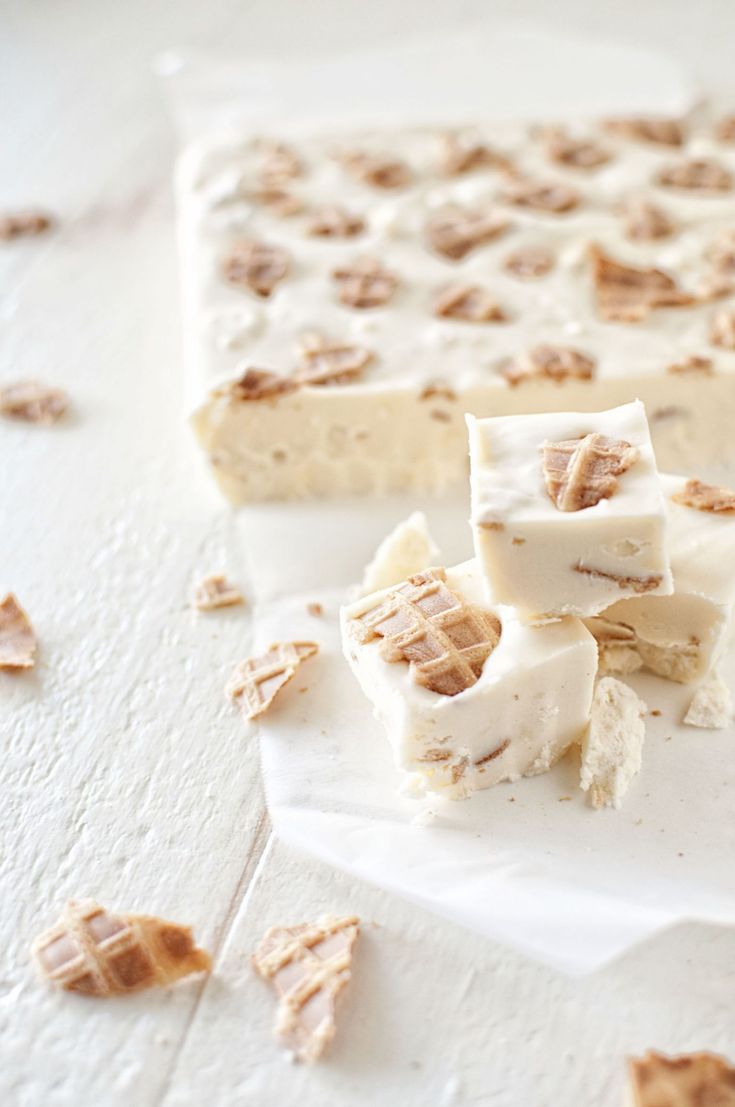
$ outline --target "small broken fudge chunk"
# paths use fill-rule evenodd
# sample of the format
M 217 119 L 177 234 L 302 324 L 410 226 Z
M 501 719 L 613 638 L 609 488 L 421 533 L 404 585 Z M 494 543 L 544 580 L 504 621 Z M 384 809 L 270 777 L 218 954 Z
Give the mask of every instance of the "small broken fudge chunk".
M 642 242 L 654 241 L 671 236 L 675 229 L 675 224 L 663 209 L 650 201 L 639 199 L 628 201 L 623 211 L 624 223 L 624 233 L 629 240 Z
M 514 610 L 488 603 L 485 584 L 476 560 L 450 569 L 431 569 L 415 575 L 398 588 L 391 586 L 345 607 L 341 614 L 343 651 L 362 689 L 387 733 L 398 769 L 418 774 L 426 788 L 458 799 L 503 780 L 545 771 L 580 737 L 587 723 L 597 659 L 594 641 L 577 620 L 559 620 L 541 627 L 523 626 Z
M 695 297 L 680 290 L 674 278 L 656 268 L 640 268 L 624 264 L 607 255 L 598 246 L 593 246 L 590 251 L 593 279 L 596 296 L 598 313 L 603 320 L 622 322 L 641 322 L 654 308 L 687 306 L 695 302 Z
M 452 286 L 443 290 L 435 297 L 433 309 L 435 315 L 442 318 L 448 318 L 477 323 L 494 323 L 506 321 L 508 317 L 493 295 L 482 286 L 467 284 Z
M 730 568 L 735 561 L 735 494 L 712 487 L 704 502 L 727 502 L 728 495 L 733 506 L 731 512 L 699 511 L 695 505 L 702 501 L 696 491 L 691 505 L 685 491 L 689 483 L 685 477 L 661 474 L 660 480 L 665 499 L 668 528 L 667 540 L 675 592 L 668 596 L 640 596 L 615 602 L 600 615 L 585 621 L 598 642 L 601 671 L 626 674 L 642 667 L 672 681 L 687 683 L 704 678 L 716 666 L 731 635 L 735 597 L 735 579 Z
M 648 709 L 631 688 L 612 677 L 604 677 L 597 682 L 592 702 L 589 726 L 582 740 L 582 751 L 580 788 L 588 793 L 591 805 L 597 809 L 607 805 L 618 808 L 634 776 L 640 771 L 645 730 L 644 715 Z
M 359 920 L 357 916 L 338 917 L 325 915 L 315 923 L 307 923 L 289 927 L 273 927 L 267 931 L 251 959 L 254 968 L 260 976 L 272 983 L 279 998 L 274 1029 L 277 1037 L 300 1061 L 313 1062 L 318 1060 L 334 1037 L 336 1030 L 336 1001 L 350 979 L 353 948 L 359 935 Z
M 365 595 L 398 584 L 434 564 L 438 555 L 438 549 L 429 532 L 426 517 L 422 512 L 416 511 L 396 526 L 382 541 L 364 572 L 361 591 Z
M 67 410 L 69 402 L 68 396 L 63 390 L 46 386 L 36 381 L 19 381 L 0 387 L 0 415 L 30 423 L 49 425 L 58 421 Z
M 234 585 L 222 574 L 213 574 L 206 577 L 196 586 L 193 596 L 193 604 L 199 611 L 208 611 L 230 606 L 240 605 L 244 602 L 243 597 L 238 588 Z
M 733 185 L 733 177 L 728 169 L 713 159 L 702 158 L 689 160 L 662 168 L 656 175 L 656 183 L 664 187 L 703 192 L 729 192 Z
M 671 495 L 672 502 L 705 512 L 735 514 L 735 491 L 705 483 L 695 478 L 687 480 L 683 488 Z
M 621 117 L 606 120 L 604 124 L 609 132 L 621 138 L 661 145 L 677 147 L 683 144 L 685 136 L 684 127 L 679 120 L 654 117 Z
M 595 169 L 610 161 L 612 157 L 611 151 L 591 138 L 579 138 L 570 135 L 562 129 L 554 128 L 548 133 L 546 147 L 548 157 L 553 161 L 566 167 L 584 170 L 590 170 Z
M 301 342 L 301 363 L 295 371 L 295 377 L 301 384 L 316 385 L 343 384 L 357 379 L 373 358 L 372 352 L 365 347 L 331 340 L 321 335 L 315 333 L 303 335 Z
M 509 228 L 509 221 L 505 217 L 492 212 L 487 213 L 460 208 L 456 206 L 434 213 L 429 219 L 426 226 L 426 237 L 431 248 L 438 253 L 452 260 L 461 260 L 478 247 L 497 238 Z
M 637 460 L 638 451 L 627 442 L 608 438 L 600 433 L 591 433 L 581 438 L 562 442 L 545 442 L 542 447 L 544 480 L 551 500 L 560 511 L 567 512 L 583 510 L 614 494 L 618 483 L 617 478 L 629 469 Z
M 551 214 L 564 214 L 574 209 L 579 205 L 581 198 L 577 190 L 561 182 L 540 181 L 524 178 L 516 178 L 505 184 L 498 197 L 507 203 L 523 208 L 527 208 Z
M 527 245 L 516 249 L 507 255 L 503 262 L 503 267 L 506 272 L 515 277 L 522 280 L 536 279 L 546 275 L 554 266 L 554 256 L 548 249 L 542 246 Z
M 365 221 L 362 216 L 352 213 L 340 205 L 334 204 L 321 207 L 312 214 L 307 227 L 307 233 L 314 237 L 341 238 L 350 238 L 361 234 L 365 228 Z
M 90 899 L 68 902 L 56 924 L 33 942 L 32 953 L 41 974 L 51 983 L 65 990 L 102 998 L 138 991 L 154 986 L 167 986 L 190 974 L 210 971 L 211 959 L 208 953 L 194 944 L 190 928 L 152 916 L 134 915 L 114 915 Z
M 630 1107 L 735 1107 L 735 1069 L 725 1058 L 706 1052 L 668 1056 L 655 1051 L 650 1051 L 641 1058 L 628 1058 L 628 1090 Z
M 405 162 L 392 156 L 375 154 L 357 151 L 353 151 L 342 155 L 340 159 L 345 167 L 356 179 L 377 189 L 384 190 L 390 190 L 407 187 L 412 181 L 413 174 Z
M 290 261 L 288 252 L 282 247 L 260 241 L 243 239 L 235 244 L 222 262 L 222 272 L 226 280 L 231 284 L 248 289 L 261 298 L 269 298 L 279 282 L 283 280 L 289 271 Z
M 593 377 L 596 363 L 592 358 L 580 351 L 571 347 L 556 347 L 548 345 L 541 345 L 535 347 L 526 353 L 504 362 L 501 367 L 502 374 L 512 387 L 532 379 L 550 380 L 559 383 L 568 379 L 589 380 Z
M 44 212 L 29 209 L 0 215 L 0 241 L 8 241 L 19 237 L 36 236 L 42 234 L 51 228 L 54 222 L 53 217 Z
M 225 690 L 227 697 L 240 705 L 244 717 L 249 720 L 257 718 L 268 711 L 279 693 L 294 676 L 304 661 L 316 654 L 319 648 L 315 642 L 296 641 L 272 644 L 264 654 L 247 659 L 237 665 Z
M 595 615 L 622 596 L 644 593 L 671 594 L 672 584 L 665 542 L 666 514 L 643 404 L 638 401 L 600 413 L 555 413 L 506 416 L 484 419 L 466 418 L 469 426 L 473 533 L 476 553 L 497 602 L 517 606 L 523 618 L 535 621 L 559 615 Z
M 37 639 L 29 618 L 13 594 L 9 592 L 0 605 L 0 671 L 17 671 L 32 668 L 35 664 L 35 657 L 37 649 Z
M 378 260 L 371 258 L 365 258 L 343 265 L 333 271 L 332 275 L 337 285 L 339 300 L 345 305 L 358 309 L 368 309 L 383 306 L 391 299 L 399 283 L 396 275 L 383 266 Z
M 684 723 L 691 726 L 709 729 L 723 729 L 730 725 L 733 719 L 733 706 L 732 697 L 729 689 L 719 674 L 714 673 L 698 688 L 690 703 L 684 718 Z

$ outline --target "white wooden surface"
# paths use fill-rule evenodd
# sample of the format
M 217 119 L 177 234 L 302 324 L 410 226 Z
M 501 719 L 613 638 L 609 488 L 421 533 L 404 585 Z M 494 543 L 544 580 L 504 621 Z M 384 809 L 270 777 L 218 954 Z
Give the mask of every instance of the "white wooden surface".
M 248 652 L 249 617 L 242 609 L 197 619 L 186 605 L 190 584 L 219 566 L 243 580 L 246 538 L 209 484 L 181 417 L 181 358 L 169 180 L 174 144 L 149 62 L 154 51 L 183 41 L 291 54 L 344 45 L 363 35 L 379 42 L 421 20 L 441 21 L 482 8 L 479 0 L 457 6 L 426 0 L 371 6 L 368 29 L 364 3 L 213 0 L 167 4 L 41 1 L 0 5 L 0 207 L 37 203 L 57 211 L 61 225 L 53 236 L 0 248 L 0 378 L 34 375 L 70 389 L 74 415 L 54 429 L 0 426 L 0 591 L 14 589 L 33 618 L 42 643 L 38 667 L 26 677 L 0 675 L 1 829 L 0 1098 L 23 1107 L 66 1105 L 368 1104 L 385 1095 L 390 1102 L 538 1107 L 561 1103 L 612 1107 L 619 1102 L 624 1053 L 645 1048 L 735 1050 L 731 1001 L 735 984 L 735 931 L 688 927 L 662 936 L 590 979 L 569 980 L 304 858 L 269 840 L 255 753 L 221 695 L 230 664 Z M 118 908 L 158 912 L 191 924 L 216 956 L 215 976 L 166 992 L 100 1005 L 39 987 L 27 961 L 28 940 L 74 894 L 92 894 Z M 327 909 L 357 911 L 367 920 L 351 991 L 332 1058 L 314 1071 L 290 1065 L 269 1038 L 273 999 L 247 967 L 247 955 L 265 927 Z M 631 35 L 676 51 L 714 85 L 726 82 L 735 13 L 729 2 L 591 6 L 576 0 L 561 5 L 578 29 Z M 543 4 L 496 3 L 498 15 L 543 12 Z

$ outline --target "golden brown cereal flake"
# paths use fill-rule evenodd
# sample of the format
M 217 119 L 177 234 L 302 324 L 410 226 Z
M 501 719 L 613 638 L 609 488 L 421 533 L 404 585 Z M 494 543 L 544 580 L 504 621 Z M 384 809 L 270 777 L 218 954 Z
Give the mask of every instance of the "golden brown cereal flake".
M 547 182 L 518 178 L 507 183 L 501 191 L 500 198 L 508 203 L 519 207 L 528 208 L 552 214 L 563 214 L 576 208 L 580 202 L 580 195 L 576 190 L 561 182 Z
M 260 241 L 244 239 L 236 243 L 222 262 L 222 271 L 225 278 L 231 284 L 248 289 L 264 299 L 270 296 L 278 283 L 287 275 L 290 264 L 289 254 L 284 248 Z
M 584 565 L 579 562 L 572 567 L 574 571 L 592 578 L 608 580 L 616 583 L 621 590 L 632 591 L 636 594 L 644 594 L 659 588 L 663 577 L 659 574 L 654 574 L 644 577 L 636 577 L 616 574 L 596 568 Z
M 271 186 L 257 190 L 251 194 L 254 202 L 265 208 L 274 215 L 283 218 L 298 214 L 304 210 L 304 202 L 302 198 L 282 187 Z
M 556 347 L 548 345 L 538 345 L 525 354 L 509 360 L 502 365 L 501 372 L 511 386 L 515 386 L 526 380 L 535 379 L 546 379 L 561 383 L 568 379 L 589 380 L 593 377 L 596 364 L 595 360 L 577 349 L 570 347 Z
M 671 496 L 673 502 L 702 511 L 727 514 L 735 512 L 735 491 L 705 483 L 694 478 L 687 481 L 683 489 Z
M 735 1107 L 735 1068 L 723 1057 L 706 1052 L 669 1056 L 652 1050 L 640 1058 L 628 1058 L 628 1088 L 631 1107 Z
M 33 943 L 32 954 L 43 977 L 61 989 L 104 998 L 142 990 L 154 986 L 166 986 L 189 974 L 211 970 L 210 954 L 194 945 L 190 928 L 151 916 L 131 915 L 115 916 L 91 900 L 69 901 L 55 925 Z
M 303 662 L 318 652 L 318 644 L 311 642 L 296 641 L 272 644 L 264 654 L 239 662 L 226 688 L 226 696 L 240 705 L 244 718 L 254 719 L 268 711 L 278 694 L 293 677 Z
M 354 632 L 362 643 L 381 637 L 380 656 L 388 663 L 409 662 L 412 678 L 419 684 L 441 695 L 454 696 L 475 684 L 481 674 L 484 663 L 498 644 L 501 634 L 501 621 L 492 613 L 468 604 L 446 585 L 446 571 L 441 568 L 431 568 L 415 575 L 391 591 L 373 607 L 353 619 Z
M 346 238 L 354 237 L 362 233 L 365 228 L 365 221 L 361 216 L 351 213 L 339 205 L 327 205 L 315 211 L 307 227 L 307 232 L 310 236 L 317 237 Z
M 195 588 L 193 598 L 193 604 L 198 610 L 205 611 L 242 604 L 244 600 L 242 595 L 238 588 L 230 582 L 221 574 L 213 574 L 203 579 Z
M 49 215 L 40 211 L 26 210 L 0 215 L 0 240 L 7 241 L 20 237 L 28 237 L 40 235 L 50 229 L 53 225 L 53 218 Z
M 545 442 L 542 447 L 544 479 L 549 497 L 560 511 L 572 512 L 593 506 L 614 494 L 617 487 L 617 478 L 629 469 L 638 458 L 638 450 L 623 440 L 615 440 L 598 433 L 592 433 L 580 438 L 556 442 Z
M 611 160 L 612 154 L 608 149 L 591 139 L 576 138 L 559 129 L 552 129 L 549 133 L 547 139 L 547 156 L 553 161 L 566 167 L 587 170 L 595 169 Z
M 673 222 L 662 208 L 649 201 L 641 199 L 636 199 L 629 202 L 624 211 L 624 232 L 627 238 L 633 241 L 654 241 L 668 237 L 674 232 L 675 226 Z
M 271 399 L 295 391 L 299 384 L 294 380 L 271 371 L 252 368 L 247 368 L 239 379 L 214 390 L 213 395 L 226 397 L 237 402 L 254 402 Z
M 383 190 L 391 190 L 406 187 L 411 183 L 412 177 L 411 171 L 403 161 L 393 157 L 370 154 L 365 152 L 353 151 L 342 156 L 341 160 L 349 172 L 358 180 L 375 188 Z
M 679 289 L 675 280 L 661 270 L 654 268 L 638 268 L 621 263 L 604 253 L 599 247 L 593 246 L 590 251 L 598 312 L 603 320 L 629 323 L 642 321 L 654 308 L 663 307 L 686 306 L 694 303 L 695 297 Z
M 547 249 L 541 246 L 527 245 L 529 246 L 520 247 L 508 254 L 503 261 L 503 267 L 507 273 L 521 280 L 536 279 L 546 275 L 553 267 L 555 263 L 553 254 Z
M 735 229 L 723 229 L 706 250 L 706 257 L 717 270 L 730 274 L 735 274 Z
M 313 617 L 321 617 L 323 614 L 323 607 L 321 603 L 317 602 L 309 602 L 306 606 L 306 610 L 309 615 Z
M 429 383 L 423 388 L 419 395 L 420 401 L 426 401 L 432 399 L 441 399 L 450 402 L 458 401 L 457 393 L 444 382 L 438 380 Z
M 667 146 L 681 146 L 685 137 L 683 125 L 679 120 L 651 117 L 624 117 L 609 119 L 604 123 L 608 131 L 620 138 Z
M 301 384 L 316 385 L 341 384 L 356 380 L 373 358 L 372 352 L 364 347 L 332 341 L 317 334 L 308 334 L 302 337 L 302 364 L 296 369 L 295 377 Z
M 428 221 L 426 227 L 427 242 L 434 251 L 452 260 L 460 260 L 478 247 L 497 238 L 509 228 L 509 221 L 496 213 L 485 213 L 454 207 L 433 214 Z
M 343 304 L 358 309 L 368 309 L 383 306 L 391 299 L 398 285 L 398 278 L 375 259 L 365 258 L 334 270 L 332 275 L 337 284 L 339 299 Z
M 17 671 L 32 668 L 35 663 L 35 656 L 37 649 L 37 640 L 28 616 L 13 594 L 9 592 L 0 605 L 0 671 Z
M 716 313 L 711 322 L 709 340 L 713 345 L 727 349 L 735 349 L 735 310 L 723 308 Z
M 276 1036 L 300 1061 L 313 1062 L 319 1059 L 336 1033 L 336 999 L 350 980 L 353 947 L 359 935 L 359 919 L 355 916 L 338 918 L 327 914 L 315 923 L 268 929 L 252 958 L 253 968 L 265 979 L 271 981 L 278 996 L 275 1029 Z
M 689 355 L 681 360 L 667 366 L 667 372 L 674 374 L 697 373 L 705 375 L 713 375 L 713 363 L 711 358 L 695 355 Z
M 273 186 L 287 182 L 301 176 L 303 172 L 303 166 L 301 160 L 292 148 L 281 142 L 274 142 L 269 140 L 262 145 L 263 159 L 260 166 L 260 174 L 263 181 Z
M 733 184 L 732 174 L 724 166 L 712 159 L 703 158 L 690 160 L 662 168 L 656 175 L 655 182 L 663 187 L 706 192 L 716 192 L 731 191 Z
M 477 323 L 494 323 L 507 321 L 507 315 L 490 292 L 480 286 L 463 284 L 452 286 L 439 293 L 434 302 L 433 312 L 436 316 Z
M 36 381 L 21 381 L 0 387 L 0 415 L 31 423 L 47 425 L 55 423 L 67 410 L 69 401 L 66 393 L 62 390 L 45 386 Z
M 457 134 L 448 133 L 443 135 L 439 163 L 439 171 L 446 176 L 457 176 L 480 169 L 494 169 L 509 173 L 512 169 L 512 164 L 509 158 L 493 150 L 485 144 L 461 139 Z
M 715 135 L 718 140 L 722 142 L 735 142 L 735 115 L 730 114 L 724 117 L 719 121 L 715 129 Z

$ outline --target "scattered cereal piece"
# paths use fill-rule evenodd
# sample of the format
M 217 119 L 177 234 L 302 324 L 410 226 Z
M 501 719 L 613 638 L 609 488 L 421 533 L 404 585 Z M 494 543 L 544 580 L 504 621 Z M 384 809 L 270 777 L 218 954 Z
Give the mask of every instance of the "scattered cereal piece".
M 715 673 L 700 686 L 694 694 L 684 718 L 684 723 L 691 726 L 710 729 L 722 729 L 728 726 L 733 718 L 733 707 L 732 698 L 729 690 L 719 674 Z
M 724 1058 L 711 1053 L 701 1052 L 670 1057 L 654 1051 L 650 1051 L 641 1058 L 628 1058 L 628 1086 L 630 1107 L 730 1107 L 735 1107 L 735 1069 Z
M 65 990 L 98 997 L 108 997 L 141 990 L 154 986 L 166 986 L 189 974 L 211 970 L 210 954 L 195 946 L 189 928 L 151 916 L 133 915 L 114 916 L 92 900 L 69 901 L 57 923 L 33 942 L 32 953 L 43 978 Z
M 683 489 L 671 496 L 672 501 L 698 510 L 719 513 L 730 513 L 735 512 L 735 492 L 729 489 L 708 484 L 693 477 L 687 481 Z
M 48 425 L 58 421 L 68 408 L 68 396 L 64 391 L 45 386 L 35 381 L 21 381 L 0 387 L 0 413 L 8 417 L 27 422 Z
M 579 439 L 557 442 L 547 442 L 543 444 L 543 470 L 546 487 L 550 498 L 559 510 L 565 512 L 577 511 L 592 506 L 613 495 L 617 486 L 617 478 L 629 469 L 638 458 L 638 450 L 625 441 L 611 439 L 595 432 Z
M 203 579 L 196 587 L 194 592 L 193 603 L 198 610 L 205 611 L 242 604 L 244 601 L 241 592 L 221 574 L 213 574 Z
M 13 594 L 9 592 L 0 605 L 0 670 L 14 671 L 32 668 L 35 663 L 35 656 L 37 649 L 37 640 L 28 616 Z
M 234 702 L 239 703 L 246 719 L 254 719 L 266 713 L 283 687 L 291 680 L 303 662 L 317 653 L 319 648 L 316 643 L 298 641 L 272 644 L 265 654 L 250 658 L 238 664 L 226 688 L 226 695 Z
M 20 237 L 41 235 L 53 226 L 54 219 L 49 215 L 41 211 L 28 210 L 0 215 L 0 240 L 7 241 Z
M 253 967 L 263 978 L 272 982 L 279 999 L 276 1015 L 275 1035 L 300 1061 L 313 1062 L 319 1059 L 336 1033 L 336 999 L 350 979 L 353 948 L 359 934 L 359 919 L 355 916 L 337 918 L 326 914 L 318 922 L 290 927 L 275 927 L 268 930 L 252 957 Z
M 620 263 L 595 246 L 590 250 L 593 266 L 593 279 L 596 291 L 598 311 L 602 319 L 609 321 L 640 322 L 655 308 L 691 305 L 695 299 L 692 295 L 682 292 L 672 277 L 657 268 L 638 268 Z
M 314 617 L 321 617 L 323 614 L 323 607 L 321 603 L 315 602 L 307 603 L 306 608 L 308 614 Z

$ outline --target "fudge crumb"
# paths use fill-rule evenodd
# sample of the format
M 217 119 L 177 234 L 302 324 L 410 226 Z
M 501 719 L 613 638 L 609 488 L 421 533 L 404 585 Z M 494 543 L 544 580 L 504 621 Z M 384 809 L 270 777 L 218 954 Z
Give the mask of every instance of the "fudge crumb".
M 451 286 L 439 293 L 434 302 L 434 314 L 439 317 L 456 319 L 476 323 L 488 322 L 493 323 L 507 321 L 507 315 L 490 292 L 477 285 L 463 285 Z
M 624 232 L 627 238 L 633 241 L 654 241 L 671 236 L 675 229 L 675 224 L 661 207 L 649 201 L 638 199 L 629 202 L 624 211 Z
M 398 285 L 398 278 L 375 259 L 365 258 L 334 270 L 332 276 L 337 284 L 339 300 L 345 305 L 358 309 L 367 309 L 383 306 L 391 299 Z
M 702 158 L 689 160 L 662 168 L 656 175 L 655 182 L 663 187 L 704 192 L 726 192 L 731 190 L 733 185 L 732 173 L 713 159 Z
M 454 696 L 475 684 L 481 673 L 484 662 L 497 646 L 502 630 L 500 620 L 492 613 L 468 604 L 446 585 L 446 571 L 440 568 L 433 568 L 414 575 L 352 621 L 354 632 L 362 643 L 381 637 L 380 656 L 388 663 L 408 662 L 414 681 L 440 695 Z
M 486 213 L 464 209 L 455 206 L 435 213 L 429 218 L 426 227 L 426 236 L 429 246 L 436 252 L 452 260 L 460 260 L 480 246 L 494 240 L 507 230 L 510 224 L 508 219 L 495 213 Z
M 306 610 L 308 614 L 314 617 L 321 617 L 323 614 L 323 607 L 321 603 L 315 602 L 311 602 L 306 604 Z
M 651 709 L 650 714 L 651 716 L 655 717 L 659 717 L 663 714 L 662 713 L 660 709 Z
M 576 190 L 560 182 L 545 182 L 520 178 L 507 183 L 501 191 L 500 199 L 512 205 L 541 211 L 553 214 L 563 214 L 576 208 L 580 202 L 580 195 Z
M 313 215 L 307 227 L 307 234 L 314 237 L 347 238 L 355 237 L 363 232 L 365 228 L 365 221 L 361 216 L 351 213 L 337 204 L 320 207 Z
M 506 272 L 520 280 L 538 279 L 551 271 L 555 263 L 554 255 L 546 247 L 529 245 L 524 247 L 520 247 L 506 256 L 503 262 L 503 267 Z
M 154 986 L 167 986 L 192 973 L 207 972 L 212 968 L 209 953 L 195 945 L 190 928 L 152 916 L 134 915 L 114 915 L 90 899 L 68 902 L 56 924 L 37 939 L 32 946 L 32 955 L 43 977 L 51 983 L 65 990 L 103 998 L 135 992 Z
M 24 210 L 0 216 L 0 240 L 9 241 L 19 237 L 28 237 L 40 235 L 51 229 L 54 223 L 53 217 L 41 211 L 31 210 Z
M 512 171 L 512 162 L 508 157 L 493 150 L 485 144 L 463 140 L 453 133 L 442 136 L 442 146 L 439 162 L 439 171 L 446 176 L 459 176 L 483 168 L 494 169 L 506 172 Z
M 696 355 L 690 355 L 677 362 L 668 365 L 666 371 L 673 374 L 696 373 L 700 373 L 704 375 L 713 375 L 714 372 L 712 359 L 707 357 Z
M 245 719 L 254 719 L 266 713 L 283 687 L 292 679 L 303 662 L 317 653 L 319 648 L 315 642 L 296 641 L 272 644 L 265 654 L 250 658 L 237 665 L 225 690 L 227 697 L 240 706 Z
M 21 381 L 0 387 L 0 413 L 7 417 L 35 424 L 50 425 L 58 421 L 67 410 L 69 402 L 68 395 L 62 390 L 46 386 L 36 381 Z
M 719 674 L 715 673 L 698 688 L 693 697 L 684 718 L 684 723 L 691 726 L 710 729 L 722 729 L 729 725 L 733 717 L 733 705 L 730 691 Z
M 589 793 L 590 803 L 596 810 L 607 805 L 618 808 L 634 776 L 640 771 L 645 730 L 643 716 L 647 710 L 645 705 L 630 687 L 611 677 L 604 677 L 597 682 L 593 698 L 588 728 L 583 738 L 580 786 L 582 790 Z
M 710 328 L 709 339 L 713 345 L 730 350 L 735 349 L 735 312 L 731 309 L 722 309 L 713 316 Z
M 373 353 L 365 347 L 335 341 L 318 334 L 305 334 L 301 340 L 302 361 L 295 373 L 295 377 L 301 384 L 316 385 L 324 385 L 348 383 L 358 378 L 373 359 Z
M 35 664 L 35 657 L 37 649 L 37 639 L 28 616 L 12 593 L 8 593 L 0 605 L 0 671 L 17 671 L 32 668 Z
M 560 383 L 568 379 L 589 380 L 593 377 L 596 365 L 595 360 L 586 354 L 572 347 L 558 347 L 547 345 L 538 345 L 525 354 L 504 362 L 501 367 L 501 373 L 512 387 L 530 379 L 545 379 Z
M 289 927 L 273 927 L 267 931 L 251 959 L 253 967 L 260 976 L 272 983 L 278 997 L 275 1025 L 275 1034 L 282 1044 L 292 1051 L 295 1059 L 306 1062 L 315 1062 L 321 1057 L 336 1033 L 336 999 L 350 980 L 353 947 L 359 935 L 361 921 L 355 916 L 339 918 L 326 914 L 317 923 L 307 923 Z
M 706 1052 L 669 1056 L 650 1050 L 642 1058 L 628 1058 L 628 1082 L 629 1100 L 633 1107 L 707 1107 L 735 1107 L 735 1068 L 722 1057 Z
M 593 281 L 595 288 L 598 312 L 603 320 L 632 323 L 642 321 L 654 308 L 687 306 L 695 302 L 695 297 L 679 289 L 675 280 L 661 270 L 654 268 L 639 268 L 622 264 L 603 252 L 598 246 L 592 246 L 590 252 L 593 268 Z
M 609 132 L 621 138 L 661 145 L 678 147 L 682 145 L 685 137 L 683 125 L 679 120 L 653 117 L 622 117 L 605 120 L 604 125 Z
M 571 137 L 562 129 L 554 128 L 547 135 L 547 156 L 553 161 L 566 167 L 585 170 L 595 169 L 610 161 L 612 157 L 612 152 L 600 144 L 591 139 L 583 139 Z
M 297 389 L 298 383 L 294 380 L 271 371 L 252 368 L 248 368 L 240 378 L 213 391 L 213 395 L 226 397 L 237 402 L 254 402 L 274 398 L 292 392 Z
M 244 600 L 242 595 L 238 588 L 230 582 L 221 574 L 212 574 L 203 579 L 195 588 L 193 596 L 193 604 L 199 611 L 206 611 L 243 604 Z
M 384 190 L 392 190 L 406 187 L 412 182 L 412 173 L 406 164 L 399 159 L 386 156 L 374 155 L 363 152 L 353 151 L 342 155 L 340 159 L 345 167 L 356 179 L 377 189 Z
M 625 441 L 612 439 L 594 432 L 579 439 L 544 443 L 542 447 L 544 479 L 549 497 L 559 510 L 565 512 L 577 511 L 597 504 L 603 499 L 610 498 L 616 491 L 619 476 L 626 472 L 638 459 L 638 450 Z
M 735 492 L 729 489 L 708 484 L 693 477 L 687 481 L 682 490 L 673 494 L 671 498 L 673 502 L 699 510 L 717 513 L 735 513 Z
M 288 252 L 282 247 L 250 239 L 243 239 L 235 244 L 222 262 L 222 272 L 225 279 L 231 284 L 248 289 L 261 298 L 269 298 L 279 282 L 283 280 L 289 271 L 290 261 Z

